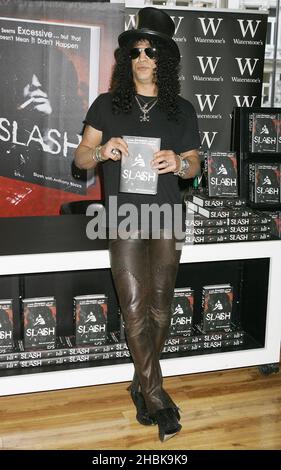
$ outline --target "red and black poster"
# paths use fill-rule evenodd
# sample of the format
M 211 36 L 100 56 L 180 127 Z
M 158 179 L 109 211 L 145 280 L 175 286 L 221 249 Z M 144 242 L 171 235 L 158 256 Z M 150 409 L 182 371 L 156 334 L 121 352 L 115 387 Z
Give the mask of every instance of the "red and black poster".
M 98 69 L 92 65 L 99 63 L 99 50 L 100 28 L 36 21 L 21 20 L 9 18 L 0 18 L 0 28 L 2 33 L 0 37 L 1 78 L 0 97 L 1 105 L 0 128 L 0 140 L 1 146 L 0 175 L 24 182 L 24 192 L 30 193 L 29 183 L 72 193 L 86 194 L 87 187 L 94 183 L 94 176 L 83 174 L 83 178 L 77 179 L 72 175 L 72 163 L 75 149 L 81 140 L 82 123 L 86 109 L 97 95 Z
M 0 88 L 0 217 L 58 215 L 62 204 L 71 201 L 87 199 L 95 200 L 101 198 L 101 187 L 99 174 L 95 172 L 77 171 L 72 165 L 75 149 L 80 142 L 84 119 L 89 106 L 98 94 L 108 89 L 118 36 L 124 27 L 124 6 L 98 3 L 35 2 L 31 1 L 21 2 L 0 0 L 0 63 L 1 67 Z

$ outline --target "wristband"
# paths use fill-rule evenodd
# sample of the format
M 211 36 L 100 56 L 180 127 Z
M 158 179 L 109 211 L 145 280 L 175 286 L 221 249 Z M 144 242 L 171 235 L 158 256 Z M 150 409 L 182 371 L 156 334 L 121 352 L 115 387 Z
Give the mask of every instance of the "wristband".
M 102 158 L 101 151 L 102 146 L 100 145 L 98 145 L 93 151 L 92 155 L 92 159 L 97 162 L 97 163 L 102 162 L 105 160 Z
M 180 155 L 176 155 L 179 157 L 180 161 L 180 167 L 178 171 L 174 172 L 174 175 L 182 177 L 184 177 L 190 166 L 190 164 L 187 159 L 182 159 L 184 158 Z

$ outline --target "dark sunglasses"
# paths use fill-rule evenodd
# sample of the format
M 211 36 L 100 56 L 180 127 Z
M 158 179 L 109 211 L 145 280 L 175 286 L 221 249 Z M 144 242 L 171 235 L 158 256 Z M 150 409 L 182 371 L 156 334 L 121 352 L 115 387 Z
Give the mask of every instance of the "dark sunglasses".
M 149 59 L 155 59 L 157 56 L 157 49 L 155 48 L 149 47 L 143 48 L 139 47 L 138 49 L 137 47 L 131 49 L 129 55 L 131 59 L 135 59 L 139 57 L 142 51 L 144 51 L 146 55 Z

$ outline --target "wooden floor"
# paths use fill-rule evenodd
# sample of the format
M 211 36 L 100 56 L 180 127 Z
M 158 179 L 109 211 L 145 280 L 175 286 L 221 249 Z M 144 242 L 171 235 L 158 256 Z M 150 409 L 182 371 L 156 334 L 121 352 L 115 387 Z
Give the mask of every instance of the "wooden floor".
M 158 440 L 157 426 L 145 427 L 138 424 L 135 419 L 135 411 L 126 388 L 129 384 L 125 383 L 6 397 L 0 397 L 0 449 L 46 449 L 76 449 L 104 450 L 109 449 L 135 449 L 139 450 L 174 449 L 190 450 L 201 449 L 281 449 L 281 372 L 263 377 L 255 367 L 226 371 L 189 375 L 165 379 L 165 386 L 182 409 L 182 433 L 163 444 Z

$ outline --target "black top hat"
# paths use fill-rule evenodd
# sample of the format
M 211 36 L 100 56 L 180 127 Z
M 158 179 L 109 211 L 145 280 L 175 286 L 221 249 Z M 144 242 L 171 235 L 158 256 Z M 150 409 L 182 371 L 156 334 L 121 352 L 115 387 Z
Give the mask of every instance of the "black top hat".
M 136 41 L 144 38 L 150 40 L 157 39 L 162 41 L 168 49 L 166 50 L 180 62 L 180 53 L 177 45 L 173 39 L 172 40 L 175 30 L 175 26 L 173 21 L 169 15 L 162 10 L 152 7 L 147 7 L 140 10 L 139 11 L 136 17 L 136 29 L 126 31 L 120 34 L 118 38 L 119 46 L 121 47 L 125 46 L 128 41 L 134 40 Z

